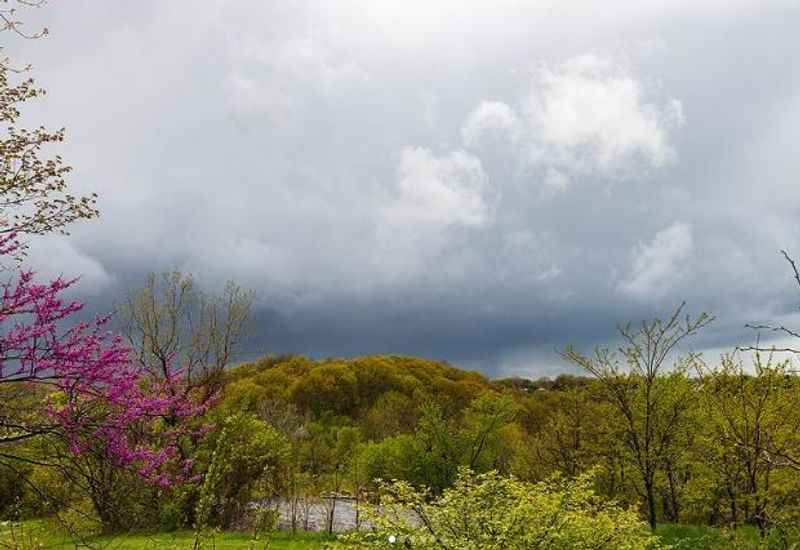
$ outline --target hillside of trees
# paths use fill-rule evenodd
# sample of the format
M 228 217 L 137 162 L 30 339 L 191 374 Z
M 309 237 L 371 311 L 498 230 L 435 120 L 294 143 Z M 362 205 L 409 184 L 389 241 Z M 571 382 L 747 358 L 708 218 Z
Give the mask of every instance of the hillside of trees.
M 70 457 L 66 449 L 57 458 L 57 469 L 32 462 L 14 474 L 4 470 L 1 513 L 7 518 L 84 510 L 112 531 L 122 525 L 142 528 L 190 526 L 195 520 L 201 495 L 216 495 L 207 522 L 224 529 L 249 523 L 249 502 L 292 502 L 292 528 L 304 528 L 303 509 L 327 496 L 326 504 L 335 506 L 337 498 L 368 504 L 380 489 L 380 480 L 399 480 L 429 491 L 433 498 L 454 486 L 463 467 L 477 474 L 492 472 L 527 482 L 543 482 L 557 475 L 574 478 L 589 474 L 594 492 L 648 517 L 648 491 L 652 491 L 655 521 L 725 526 L 755 525 L 766 533 L 772 526 L 794 524 L 800 511 L 800 382 L 786 362 L 770 362 L 757 355 L 752 364 L 734 356 L 724 357 L 721 366 L 711 370 L 694 357 L 694 371 L 685 365 L 656 372 L 651 379 L 634 371 L 608 379 L 564 375 L 552 380 L 493 379 L 443 363 L 408 357 L 384 356 L 315 360 L 301 356 L 269 356 L 225 371 L 219 397 L 204 415 L 211 431 L 184 449 L 193 454 L 195 472 L 207 481 L 215 467 L 216 484 L 201 491 L 158 489 L 94 456 Z M 88 491 L 86 503 L 72 500 Z M 61 495 L 43 502 L 40 494 Z M 20 455 L 39 452 L 19 447 Z
M 246 414 L 277 427 L 291 448 L 288 467 L 318 490 L 355 493 L 374 490 L 374 479 L 400 479 L 440 492 L 454 482 L 459 466 L 478 472 L 496 471 L 526 481 L 542 481 L 557 473 L 572 477 L 591 470 L 597 492 L 624 504 L 643 506 L 651 479 L 656 521 L 730 526 L 751 523 L 766 529 L 770 522 L 791 520 L 800 503 L 800 434 L 800 386 L 788 363 L 735 356 L 724 357 L 719 368 L 710 369 L 694 357 L 695 365 L 654 373 L 652 380 L 635 373 L 621 374 L 613 381 L 564 375 L 554 380 L 489 380 L 479 374 L 460 370 L 446 364 L 404 357 L 381 356 L 315 361 L 302 357 L 267 358 L 232 370 L 219 407 L 229 415 Z

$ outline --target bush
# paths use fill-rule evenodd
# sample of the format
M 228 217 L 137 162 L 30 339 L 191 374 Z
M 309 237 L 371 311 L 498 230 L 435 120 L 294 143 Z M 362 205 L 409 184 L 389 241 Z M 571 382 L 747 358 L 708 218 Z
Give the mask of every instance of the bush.
M 159 515 L 158 522 L 159 530 L 169 532 L 175 531 L 188 526 L 188 522 L 185 509 L 182 501 L 162 503 L 159 509 Z
M 228 528 L 245 519 L 248 506 L 255 501 L 267 500 L 276 494 L 284 481 L 282 474 L 289 452 L 288 442 L 275 428 L 249 414 L 237 414 L 224 419 L 219 429 L 206 442 L 204 452 L 211 451 L 199 496 L 196 513 L 197 527 L 212 527 Z
M 585 475 L 571 481 L 557 478 L 536 485 L 501 476 L 494 472 L 479 475 L 462 468 L 455 484 L 444 491 L 441 497 L 428 503 L 428 492 L 416 490 L 406 482 L 395 482 L 383 485 L 380 505 L 371 508 L 367 514 L 374 527 L 372 531 L 348 535 L 345 540 L 360 547 L 395 548 L 400 544 L 420 549 L 511 550 L 532 548 L 553 549 L 603 549 L 636 550 L 659 548 L 658 540 L 639 519 L 635 511 L 624 509 L 595 495 L 591 489 L 591 476 Z

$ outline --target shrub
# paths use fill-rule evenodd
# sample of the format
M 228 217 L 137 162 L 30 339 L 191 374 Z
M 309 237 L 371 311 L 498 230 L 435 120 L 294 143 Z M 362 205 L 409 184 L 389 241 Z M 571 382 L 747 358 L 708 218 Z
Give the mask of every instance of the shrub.
M 200 492 L 196 515 L 197 526 L 201 528 L 211 526 L 227 528 L 246 517 L 248 505 L 255 501 L 269 499 L 276 493 L 283 481 L 282 472 L 289 453 L 288 442 L 275 428 L 251 415 L 238 413 L 223 420 L 219 431 L 214 433 L 206 442 L 207 447 L 203 452 L 211 450 L 208 466 Z
M 403 544 L 412 548 L 427 549 L 479 550 L 540 548 L 545 549 L 603 549 L 636 550 L 659 547 L 658 540 L 639 519 L 635 511 L 624 509 L 595 495 L 590 487 L 590 475 L 583 475 L 574 480 L 554 478 L 546 482 L 532 484 L 501 476 L 494 472 L 476 474 L 462 468 L 455 484 L 435 500 L 428 502 L 428 492 L 416 490 L 406 482 L 393 482 L 382 486 L 380 505 L 372 507 L 367 514 L 374 527 L 372 531 L 348 535 L 345 539 L 358 547 L 395 548 Z

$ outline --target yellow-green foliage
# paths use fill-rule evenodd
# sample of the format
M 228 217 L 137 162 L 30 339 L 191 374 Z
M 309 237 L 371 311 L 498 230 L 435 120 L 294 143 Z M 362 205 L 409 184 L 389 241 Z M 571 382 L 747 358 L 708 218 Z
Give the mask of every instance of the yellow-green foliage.
M 357 547 L 392 548 L 407 546 L 420 549 L 485 550 L 550 549 L 603 549 L 636 550 L 660 547 L 657 539 L 642 522 L 635 511 L 622 508 L 595 495 L 590 487 L 590 474 L 585 474 L 573 480 L 555 478 L 536 484 L 527 483 L 492 472 L 477 474 L 462 468 L 455 484 L 444 492 L 441 497 L 429 502 L 427 493 L 416 490 L 406 482 L 397 481 L 383 486 L 381 504 L 370 509 L 368 515 L 376 529 L 346 536 L 346 540 Z
M 289 445 L 277 430 L 265 422 L 245 413 L 241 413 L 221 420 L 218 431 L 206 441 L 202 451 L 211 453 L 205 459 L 208 463 L 197 509 L 198 528 L 213 525 L 228 527 L 235 521 L 243 517 L 249 503 L 256 499 L 269 498 L 280 489 L 283 469 L 289 454 Z
M 229 383 L 225 392 L 226 405 L 234 409 L 256 411 L 265 401 L 276 400 L 293 404 L 302 412 L 309 412 L 318 417 L 324 414 L 338 415 L 361 419 L 372 416 L 372 424 L 377 427 L 382 421 L 410 428 L 408 419 L 386 417 L 386 399 L 393 399 L 392 406 L 406 400 L 417 404 L 433 398 L 448 414 L 464 409 L 476 397 L 494 386 L 482 374 L 455 368 L 445 363 L 416 358 L 395 356 L 369 356 L 352 359 L 328 359 L 317 361 L 297 356 L 275 358 L 269 357 L 234 369 L 229 375 Z M 413 415 L 415 408 L 398 411 L 396 406 L 395 411 Z

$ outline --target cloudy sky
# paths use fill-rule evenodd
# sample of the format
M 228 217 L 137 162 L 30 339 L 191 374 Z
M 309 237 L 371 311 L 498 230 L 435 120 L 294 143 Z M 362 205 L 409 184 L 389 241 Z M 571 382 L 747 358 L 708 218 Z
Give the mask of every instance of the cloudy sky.
M 95 310 L 105 308 L 149 271 L 176 268 L 191 272 L 211 291 L 230 278 L 257 291 L 258 305 L 248 354 L 293 351 L 318 356 L 400 352 L 442 359 L 494 375 L 544 375 L 568 369 L 553 350 L 570 342 L 584 348 L 613 341 L 616 323 L 664 314 L 685 299 L 691 312 L 710 311 L 719 319 L 693 346 L 710 352 L 753 341 L 745 322 L 791 321 L 800 295 L 778 250 L 784 247 L 800 256 L 800 159 L 796 144 L 800 119 L 800 4 L 795 0 L 641 0 L 637 2 L 406 0 L 192 2 L 55 1 L 27 16 L 27 26 L 48 25 L 52 36 L 36 42 L 10 41 L 6 52 L 35 66 L 35 76 L 50 94 L 28 112 L 28 121 L 69 128 L 63 154 L 74 167 L 73 188 L 99 192 L 102 219 L 77 226 L 69 238 L 47 238 L 34 243 L 32 262 L 46 274 L 82 275 L 81 290 Z

